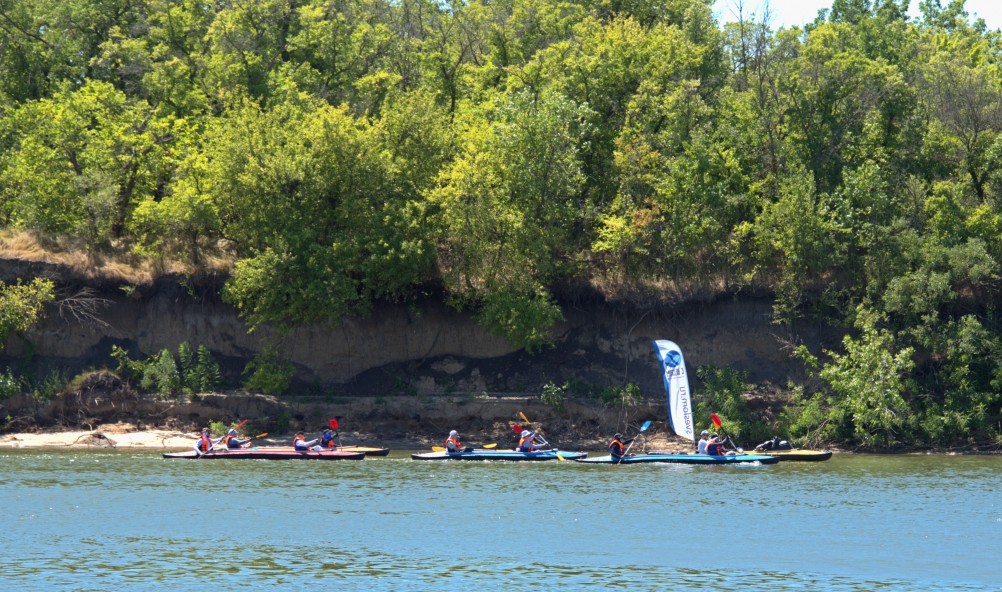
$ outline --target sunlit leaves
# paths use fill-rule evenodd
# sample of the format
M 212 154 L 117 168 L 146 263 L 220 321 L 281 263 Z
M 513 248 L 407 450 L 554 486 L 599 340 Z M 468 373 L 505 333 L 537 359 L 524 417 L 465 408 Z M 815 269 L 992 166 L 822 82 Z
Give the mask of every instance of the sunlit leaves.
M 537 98 L 525 92 L 499 97 L 483 127 L 472 124 L 463 140 L 465 148 L 441 177 L 439 187 L 428 197 L 440 207 L 444 244 L 439 266 L 450 288 L 459 297 L 474 302 L 518 294 L 528 302 L 546 301 L 545 286 L 555 278 L 573 238 L 571 233 L 579 212 L 579 193 L 584 181 L 578 154 L 585 129 L 581 124 L 588 119 L 588 110 L 555 93 L 545 93 Z M 508 319 L 492 326 L 500 333 L 519 340 L 533 336 L 512 326 L 520 319 Z M 548 318 L 535 312 L 519 318 L 532 321 Z M 494 311 L 488 319 L 500 320 L 505 317 Z
M 144 102 L 133 103 L 106 83 L 92 82 L 78 90 L 65 85 L 53 98 L 26 104 L 13 115 L 16 140 L 2 173 L 4 206 L 15 224 L 38 232 L 79 237 L 91 248 L 121 235 L 137 201 L 158 191 L 170 173 L 171 161 L 169 148 L 183 132 L 184 123 L 170 118 L 158 118 Z
M 47 279 L 35 278 L 29 283 L 23 283 L 19 281 L 15 284 L 6 284 L 0 281 L 0 343 L 5 343 L 11 332 L 23 332 L 28 330 L 43 318 L 45 305 L 51 303 L 55 298 L 53 281 Z

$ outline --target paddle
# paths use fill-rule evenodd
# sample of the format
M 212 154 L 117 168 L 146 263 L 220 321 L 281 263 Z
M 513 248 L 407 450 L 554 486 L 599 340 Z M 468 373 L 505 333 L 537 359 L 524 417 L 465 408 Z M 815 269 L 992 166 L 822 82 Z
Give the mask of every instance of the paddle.
M 211 445 L 208 450 L 203 453 L 199 454 L 198 458 L 200 458 L 206 454 L 213 451 L 216 445 L 221 442 L 225 439 L 225 435 Z M 245 419 L 232 429 L 239 429 L 249 421 Z
M 559 450 L 555 449 L 537 429 L 534 433 L 536 435 L 541 439 L 543 444 L 549 447 L 554 450 L 556 456 L 559 461 L 567 461 L 561 455 Z M 529 424 L 533 423 L 526 416 L 523 412 L 519 411 L 519 414 L 523 421 Z
M 343 444 L 340 437 L 338 429 L 339 424 L 337 416 L 329 421 L 329 425 L 331 429 L 335 430 L 335 435 L 338 440 L 338 444 L 339 448 L 343 448 Z
M 722 428 L 721 430 L 722 423 L 719 417 L 716 413 L 712 413 L 710 417 L 712 422 L 717 430 L 723 433 Z M 731 444 L 734 449 L 739 452 L 743 452 L 743 448 L 736 446 L 730 436 L 725 435 L 726 438 Z
M 627 456 L 633 444 L 639 436 L 651 426 L 652 422 L 649 420 L 644 422 L 639 430 L 638 435 L 634 437 L 634 440 L 630 442 L 630 444 L 624 452 L 624 454 L 620 458 L 617 463 L 617 465 L 622 462 L 622 458 Z
M 263 438 L 269 435 L 268 432 L 265 432 L 252 437 L 248 438 L 247 442 L 245 442 L 245 445 L 250 444 L 250 441 L 254 439 L 258 439 Z

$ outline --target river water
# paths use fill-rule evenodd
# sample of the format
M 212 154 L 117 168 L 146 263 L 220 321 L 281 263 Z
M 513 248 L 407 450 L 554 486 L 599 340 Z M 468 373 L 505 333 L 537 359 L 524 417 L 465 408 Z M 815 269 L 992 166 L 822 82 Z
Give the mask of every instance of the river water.
M 716 467 L 675 465 L 587 466 L 572 462 L 502 463 L 412 461 L 406 453 L 357 461 L 212 461 L 166 460 L 150 452 L 0 451 L 1 590 L 253 590 L 543 590 L 821 590 L 1002 590 L 1002 457 L 837 455 L 828 462 Z

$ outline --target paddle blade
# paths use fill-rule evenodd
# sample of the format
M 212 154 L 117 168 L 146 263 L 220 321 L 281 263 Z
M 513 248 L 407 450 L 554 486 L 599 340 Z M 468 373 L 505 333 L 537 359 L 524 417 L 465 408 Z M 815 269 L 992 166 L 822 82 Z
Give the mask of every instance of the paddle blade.
M 722 424 L 720 419 L 718 415 L 714 413 L 710 416 L 713 424 L 718 430 L 720 429 Z
M 555 452 L 556 456 L 559 461 L 566 461 L 566 459 L 562 457 L 560 452 L 559 450 Z
M 441 452 L 446 450 L 446 448 L 445 447 L 437 446 L 432 446 L 432 451 L 435 452 Z
M 252 437 L 256 439 L 258 438 L 262 438 L 268 436 L 268 434 L 266 431 L 265 433 L 257 434 L 259 435 Z
M 332 419 L 329 421 L 329 425 L 331 429 L 338 429 L 339 424 L 337 419 Z
M 519 414 L 525 423 L 531 423 L 529 424 L 533 423 L 529 421 L 524 413 L 520 411 Z
M 498 443 L 491 443 L 483 445 L 483 448 L 487 449 L 491 449 L 496 448 L 497 444 Z
M 641 433 L 645 431 L 651 426 L 652 422 L 649 420 L 644 422 L 639 431 Z
M 515 426 L 514 424 L 512 428 L 514 432 L 522 433 L 520 432 L 523 430 L 522 427 L 516 424 Z

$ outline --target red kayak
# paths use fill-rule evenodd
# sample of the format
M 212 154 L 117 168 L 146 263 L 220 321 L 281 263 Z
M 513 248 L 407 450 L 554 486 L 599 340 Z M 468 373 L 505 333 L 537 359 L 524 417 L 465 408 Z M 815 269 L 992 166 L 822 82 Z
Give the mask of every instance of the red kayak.
M 255 448 L 225 449 L 214 450 L 200 455 L 193 450 L 174 453 L 164 453 L 162 457 L 170 459 L 253 459 L 278 460 L 361 460 L 365 458 L 365 452 L 342 451 L 338 450 L 308 451 L 296 451 L 290 447 L 257 447 Z

